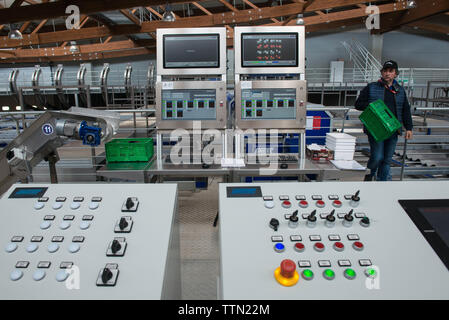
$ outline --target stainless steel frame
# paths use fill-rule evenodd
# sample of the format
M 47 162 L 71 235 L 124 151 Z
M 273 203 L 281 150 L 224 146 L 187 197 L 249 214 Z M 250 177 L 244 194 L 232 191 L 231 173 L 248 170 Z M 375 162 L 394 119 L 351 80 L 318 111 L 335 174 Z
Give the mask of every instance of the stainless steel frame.
M 174 82 L 158 82 L 156 85 L 156 126 L 159 130 L 183 128 L 186 129 L 193 129 L 193 125 L 195 121 L 201 121 L 201 129 L 225 129 L 226 127 L 227 112 L 226 105 L 226 81 L 176 81 Z M 163 90 L 175 89 L 216 89 L 216 97 L 217 101 L 216 106 L 216 120 L 162 120 L 162 107 L 161 103 L 162 91 L 163 86 L 166 88 Z
M 234 41 L 235 63 L 235 74 L 305 74 L 305 26 L 270 26 L 268 27 L 234 27 Z M 274 67 L 248 68 L 242 67 L 241 54 L 242 50 L 241 43 L 241 37 L 243 33 L 293 33 L 291 32 L 298 33 L 298 67 Z
M 157 29 L 157 71 L 158 75 L 211 75 L 226 74 L 226 28 L 222 27 L 218 27 L 216 28 L 183 28 Z M 180 69 L 164 68 L 163 63 L 163 35 L 174 35 L 176 34 L 181 34 L 185 35 L 192 34 L 200 34 L 204 35 L 211 34 L 219 34 L 219 41 L 220 63 L 218 68 L 196 68 Z
M 235 124 L 237 129 L 268 129 L 272 128 L 283 129 L 293 129 L 303 131 L 305 130 L 306 120 L 306 111 L 307 91 L 306 80 L 275 80 L 271 81 L 261 80 L 260 81 L 251 81 L 251 88 L 254 89 L 264 88 L 268 89 L 279 88 L 296 88 L 296 95 L 297 99 L 296 110 L 296 119 L 294 120 L 281 119 L 259 120 L 243 120 L 241 117 L 242 112 L 241 97 L 242 90 L 241 81 L 237 81 L 235 88 L 235 110 L 236 120 Z

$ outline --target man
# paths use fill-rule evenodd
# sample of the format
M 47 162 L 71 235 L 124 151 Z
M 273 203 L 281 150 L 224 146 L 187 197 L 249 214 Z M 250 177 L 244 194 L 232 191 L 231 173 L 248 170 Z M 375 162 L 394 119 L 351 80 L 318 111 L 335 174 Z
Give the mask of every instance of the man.
M 355 103 L 355 109 L 363 111 L 372 102 L 381 99 L 403 125 L 405 128 L 405 139 L 412 139 L 413 135 L 412 132 L 413 126 L 410 107 L 404 88 L 399 85 L 395 79 L 399 75 L 398 64 L 394 61 L 390 60 L 385 62 L 381 71 L 381 78 L 376 82 L 369 83 L 361 92 Z M 364 127 L 364 132 L 367 133 L 370 146 L 370 157 L 367 166 L 371 171 L 365 178 L 365 182 L 375 180 L 382 181 L 391 180 L 390 169 L 391 160 L 395 150 L 398 138 L 398 135 L 402 133 L 402 129 L 395 133 L 389 138 L 383 141 L 377 142 L 371 134 Z

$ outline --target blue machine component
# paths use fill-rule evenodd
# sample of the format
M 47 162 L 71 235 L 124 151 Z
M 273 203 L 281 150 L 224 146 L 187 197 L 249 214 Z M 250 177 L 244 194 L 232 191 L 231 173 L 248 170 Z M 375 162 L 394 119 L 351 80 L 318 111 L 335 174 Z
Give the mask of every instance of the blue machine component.
M 101 143 L 101 128 L 97 127 L 88 126 L 87 122 L 86 121 L 82 121 L 79 128 L 79 135 L 84 145 L 97 146 Z

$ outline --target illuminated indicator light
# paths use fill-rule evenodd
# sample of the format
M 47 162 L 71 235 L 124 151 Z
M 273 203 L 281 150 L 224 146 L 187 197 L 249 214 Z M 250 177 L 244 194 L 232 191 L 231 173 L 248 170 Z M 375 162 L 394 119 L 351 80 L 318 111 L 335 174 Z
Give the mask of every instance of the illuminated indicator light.
M 309 280 L 309 281 L 313 279 L 314 275 L 314 274 L 310 269 L 306 269 L 302 272 L 302 276 L 305 280 Z
M 372 268 L 369 268 L 365 270 L 365 275 L 370 278 L 376 278 L 377 276 L 377 272 L 376 270 Z
M 281 253 L 279 252 L 283 252 L 285 250 L 285 246 L 281 243 L 277 243 L 274 247 L 275 251 Z
M 325 271 L 324 269 L 323 275 L 325 279 L 329 280 L 333 280 L 335 277 L 335 273 L 334 271 L 330 269 L 326 269 Z
M 356 272 L 352 269 L 349 268 L 344 271 L 344 275 L 347 279 L 351 280 L 355 278 L 356 276 Z

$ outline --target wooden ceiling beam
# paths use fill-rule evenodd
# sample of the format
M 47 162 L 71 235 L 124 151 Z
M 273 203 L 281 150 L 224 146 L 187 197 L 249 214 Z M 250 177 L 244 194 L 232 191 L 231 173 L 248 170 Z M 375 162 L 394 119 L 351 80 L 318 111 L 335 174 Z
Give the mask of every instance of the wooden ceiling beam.
M 141 24 L 140 20 L 131 13 L 130 13 L 128 9 L 120 9 L 119 11 L 132 22 L 137 25 L 139 25 Z
M 381 29 L 379 30 L 373 30 L 373 33 L 380 33 L 380 34 L 394 30 L 399 28 L 404 25 L 419 21 L 442 13 L 449 11 L 449 0 L 421 0 L 416 8 L 410 9 L 405 13 L 404 12 L 381 17 L 380 23 Z
M 416 27 L 419 29 L 436 33 L 440 33 L 442 34 L 449 35 L 449 26 L 442 25 L 438 24 L 430 23 L 423 21 L 417 21 L 419 22 L 414 22 L 410 24 L 404 25 L 407 27 L 411 27 L 415 28 Z

